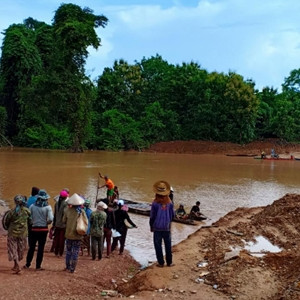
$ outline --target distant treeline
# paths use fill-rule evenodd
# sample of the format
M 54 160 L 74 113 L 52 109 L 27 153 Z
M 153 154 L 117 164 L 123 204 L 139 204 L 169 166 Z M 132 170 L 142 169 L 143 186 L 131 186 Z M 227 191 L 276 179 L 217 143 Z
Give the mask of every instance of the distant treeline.
M 123 60 L 115 61 L 113 68 L 105 68 L 103 73 L 95 83 L 86 75 L 85 65 L 88 54 L 88 47 L 99 48 L 101 40 L 94 29 L 107 26 L 108 19 L 102 15 L 95 15 L 89 7 L 83 9 L 73 4 L 62 4 L 56 11 L 51 25 L 29 18 L 21 24 L 13 24 L 5 29 L 0 64 L 0 144 L 10 140 L 15 146 L 57 149 L 71 149 L 76 152 L 91 149 L 122 150 L 143 148 L 160 141 L 185 140 L 205 140 L 234 142 L 242 144 L 258 139 L 274 137 L 291 142 L 300 141 L 300 69 L 293 70 L 283 83 L 281 93 L 269 86 L 258 92 L 253 81 L 244 79 L 241 75 L 231 72 L 227 74 L 214 72 L 210 73 L 194 62 L 175 65 L 170 64 L 158 55 L 136 62 L 132 66 Z

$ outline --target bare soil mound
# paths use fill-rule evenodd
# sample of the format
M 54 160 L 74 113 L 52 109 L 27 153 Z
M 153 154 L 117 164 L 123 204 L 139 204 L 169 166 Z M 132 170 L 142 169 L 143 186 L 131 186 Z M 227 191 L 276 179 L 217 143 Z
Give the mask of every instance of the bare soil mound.
M 233 143 L 225 142 L 199 141 L 181 141 L 163 142 L 157 143 L 148 148 L 146 152 L 173 153 L 198 154 L 215 154 L 258 155 L 263 151 L 267 154 L 271 153 L 271 149 L 275 149 L 277 153 L 282 154 L 287 154 L 296 152 L 300 152 L 300 144 L 295 144 L 283 142 L 282 140 L 276 139 L 269 139 L 261 141 L 257 141 L 242 145 Z
M 155 266 L 141 272 L 128 282 L 120 287 L 120 291 L 126 295 L 135 294 L 137 298 L 149 299 L 154 296 L 156 298 L 181 299 L 185 298 L 194 299 L 300 299 L 300 255 L 299 251 L 300 241 L 300 195 L 288 194 L 265 208 L 239 208 L 225 216 L 208 228 L 202 228 L 192 235 L 186 240 L 174 247 L 174 256 L 175 266 L 171 268 L 166 267 L 162 269 Z M 257 237 L 263 237 L 280 248 L 278 253 L 268 252 L 269 248 L 264 248 L 264 254 L 251 253 L 245 246 L 247 242 L 255 241 Z

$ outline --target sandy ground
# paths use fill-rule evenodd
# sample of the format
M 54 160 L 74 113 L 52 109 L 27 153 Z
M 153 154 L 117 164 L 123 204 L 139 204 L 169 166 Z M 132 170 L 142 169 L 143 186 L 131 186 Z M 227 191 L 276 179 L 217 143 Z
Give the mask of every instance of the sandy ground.
M 94 261 L 84 253 L 79 259 L 76 274 L 64 273 L 64 259 L 55 257 L 53 253 L 49 252 L 51 241 L 47 242 L 43 266 L 46 271 L 24 270 L 16 276 L 11 269 L 12 263 L 7 260 L 5 231 L 0 229 L 0 299 L 95 299 L 127 297 L 137 299 L 233 299 L 300 299 L 300 255 L 299 251 L 300 241 L 300 195 L 288 194 L 267 207 L 239 208 L 225 216 L 210 226 L 204 226 L 184 241 L 173 247 L 174 267 L 159 268 L 154 265 L 142 270 L 127 252 L 121 256 L 116 253 L 111 258 Z M 269 144 L 259 142 L 247 148 L 234 145 L 196 142 L 181 142 L 169 144 L 169 148 L 164 144 L 153 146 L 150 151 L 188 153 L 259 154 L 262 148 L 267 154 L 273 146 L 281 156 L 300 153 L 300 147 L 296 145 L 285 145 L 280 149 L 276 141 Z M 253 248 L 247 249 L 246 245 L 262 238 L 268 239 L 271 245 L 265 244 L 262 251 Z M 277 252 L 271 251 L 273 246 L 278 246 Z

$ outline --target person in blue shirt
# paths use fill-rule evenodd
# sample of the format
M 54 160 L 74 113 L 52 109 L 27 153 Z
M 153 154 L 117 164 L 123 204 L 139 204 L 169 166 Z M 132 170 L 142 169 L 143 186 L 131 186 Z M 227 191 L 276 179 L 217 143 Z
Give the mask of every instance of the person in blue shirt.
M 32 187 L 31 195 L 27 200 L 26 207 L 29 208 L 30 206 L 31 205 L 35 203 L 37 199 L 37 195 L 40 189 L 37 187 Z
M 157 182 L 153 185 L 153 189 L 155 193 L 155 198 L 151 205 L 150 218 L 149 223 L 151 232 L 153 232 L 153 239 L 155 251 L 156 252 L 157 264 L 158 267 L 164 267 L 165 261 L 166 261 L 167 266 L 173 266 L 172 248 L 171 241 L 171 223 L 175 215 L 173 203 L 169 197 L 170 191 L 170 186 L 168 182 L 162 180 Z M 165 248 L 165 260 L 164 259 L 162 248 L 162 242 L 164 242 Z
M 87 255 L 90 256 L 91 241 L 90 232 L 90 218 L 92 213 L 92 209 L 90 208 L 91 202 L 90 200 L 85 198 L 82 195 L 82 198 L 84 198 L 84 208 L 86 215 L 88 219 L 88 227 L 86 235 L 85 234 L 81 243 L 81 255 L 83 255 L 83 250 L 86 249 L 87 249 Z

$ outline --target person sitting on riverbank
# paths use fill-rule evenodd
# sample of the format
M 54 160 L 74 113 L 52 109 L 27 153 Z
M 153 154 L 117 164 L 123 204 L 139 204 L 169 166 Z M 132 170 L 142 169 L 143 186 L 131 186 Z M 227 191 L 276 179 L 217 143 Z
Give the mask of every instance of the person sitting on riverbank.
M 279 158 L 279 156 L 275 151 L 274 149 L 271 149 L 271 158 Z
M 182 204 L 180 204 L 178 209 L 175 212 L 175 217 L 179 219 L 187 219 L 189 216 L 186 212 L 184 208 L 184 205 Z
M 14 265 L 12 269 L 15 273 L 20 273 L 21 269 L 19 263 L 23 258 L 27 243 L 26 240 L 28 233 L 28 223 L 31 222 L 31 214 L 29 210 L 26 206 L 26 197 L 22 195 L 15 195 L 14 200 L 16 207 L 8 212 L 5 218 L 5 226 L 8 230 L 7 239 L 7 243 L 8 257 L 9 261 L 14 261 Z

